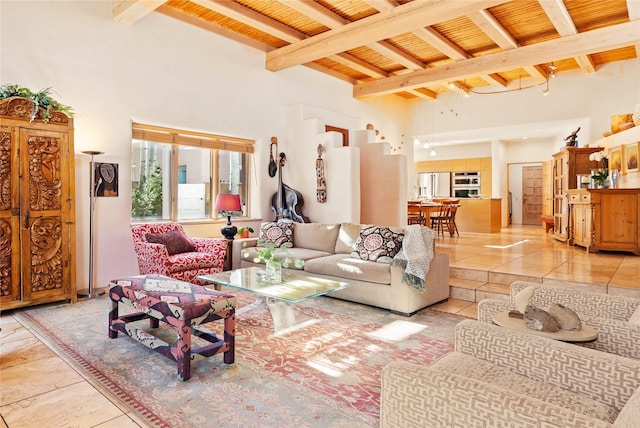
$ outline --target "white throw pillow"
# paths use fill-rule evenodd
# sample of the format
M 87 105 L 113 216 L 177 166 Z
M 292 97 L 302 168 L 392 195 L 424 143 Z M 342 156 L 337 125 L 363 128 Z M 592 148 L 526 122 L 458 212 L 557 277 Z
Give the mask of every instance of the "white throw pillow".
M 513 299 L 517 309 L 520 313 L 524 314 L 530 299 L 534 293 L 537 286 L 532 285 L 532 286 L 527 287 L 516 294 Z

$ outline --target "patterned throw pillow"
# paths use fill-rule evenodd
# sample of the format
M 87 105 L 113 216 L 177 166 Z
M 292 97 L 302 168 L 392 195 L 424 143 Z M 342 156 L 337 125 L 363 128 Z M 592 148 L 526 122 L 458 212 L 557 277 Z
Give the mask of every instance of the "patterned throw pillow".
M 403 229 L 399 228 L 385 227 L 373 225 L 373 226 L 362 227 L 358 238 L 352 256 L 357 257 L 363 260 L 374 261 L 382 263 L 390 263 L 395 255 L 400 251 L 404 236 Z
M 145 236 L 149 243 L 156 243 L 165 245 L 166 248 L 169 255 L 195 251 L 195 247 L 183 232 L 177 230 L 173 230 L 158 234 L 147 233 Z
M 266 222 L 261 224 L 259 235 L 259 244 L 273 244 L 277 247 L 293 248 L 293 222 Z

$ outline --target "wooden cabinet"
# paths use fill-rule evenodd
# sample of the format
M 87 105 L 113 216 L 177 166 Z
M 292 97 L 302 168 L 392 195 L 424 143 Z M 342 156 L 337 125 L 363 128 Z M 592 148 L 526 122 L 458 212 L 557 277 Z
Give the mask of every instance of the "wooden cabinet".
M 0 310 L 62 300 L 76 301 L 75 272 L 75 218 L 73 143 L 73 121 L 61 112 L 52 112 L 50 120 L 44 123 L 41 108 L 33 121 L 29 119 L 35 107 L 34 102 L 25 98 L 13 97 L 0 101 Z
M 594 152 L 601 151 L 599 147 L 589 148 L 564 147 L 563 150 L 553 155 L 553 206 L 554 228 L 554 236 L 557 240 L 566 241 L 569 239 L 569 209 L 568 196 L 566 190 L 577 188 L 577 174 L 588 174 L 592 169 L 596 169 L 597 165 L 595 161 L 589 161 L 589 155 Z
M 592 241 L 592 214 L 591 196 L 588 190 L 584 189 L 567 189 L 568 201 L 570 208 L 570 235 L 568 243 L 585 247 L 589 252 Z
M 640 189 L 589 189 L 593 213 L 593 236 L 590 251 L 606 250 L 617 251 L 628 251 L 640 256 Z

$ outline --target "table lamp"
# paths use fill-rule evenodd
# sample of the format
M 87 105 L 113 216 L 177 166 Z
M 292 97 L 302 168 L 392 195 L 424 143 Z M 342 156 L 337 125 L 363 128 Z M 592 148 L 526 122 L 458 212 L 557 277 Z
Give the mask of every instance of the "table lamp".
M 237 227 L 233 226 L 231 222 L 231 216 L 230 212 L 237 211 L 241 211 L 241 204 L 239 195 L 231 194 L 218 194 L 216 199 L 215 210 L 224 214 L 227 215 L 227 221 L 226 226 L 221 228 L 221 233 L 226 239 L 233 240 L 235 235 L 237 232 Z

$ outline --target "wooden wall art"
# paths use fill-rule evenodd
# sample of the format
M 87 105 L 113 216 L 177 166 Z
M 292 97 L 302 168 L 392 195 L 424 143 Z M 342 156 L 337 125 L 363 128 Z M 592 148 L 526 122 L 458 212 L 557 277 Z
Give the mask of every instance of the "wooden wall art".
M 327 196 L 324 166 L 324 160 L 322 159 L 322 155 L 324 151 L 324 148 L 322 144 L 319 144 L 317 148 L 318 153 L 318 157 L 316 160 L 316 167 L 317 189 L 317 202 L 323 203 L 327 201 Z

